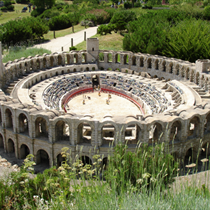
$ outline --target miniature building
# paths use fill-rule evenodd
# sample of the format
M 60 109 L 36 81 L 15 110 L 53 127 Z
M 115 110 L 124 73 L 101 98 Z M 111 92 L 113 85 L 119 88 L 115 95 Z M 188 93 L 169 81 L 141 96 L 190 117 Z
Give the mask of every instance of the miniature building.
M 25 158 L 27 154 L 32 153 L 37 164 L 46 162 L 50 165 L 57 164 L 62 160 L 60 153 L 63 147 L 69 147 L 72 157 L 79 155 L 83 160 L 91 162 L 93 154 L 99 154 L 106 159 L 111 148 L 118 143 L 127 143 L 130 151 L 134 151 L 136 146 L 142 143 L 151 144 L 165 142 L 169 147 L 169 152 L 180 158 L 184 158 L 190 154 L 196 155 L 201 152 L 201 148 L 206 148 L 210 141 L 210 106 L 209 101 L 210 77 L 206 69 L 210 66 L 210 61 L 191 63 L 177 59 L 139 53 L 108 51 L 99 50 L 99 40 L 89 38 L 87 42 L 87 51 L 72 51 L 68 53 L 54 53 L 50 55 L 46 54 L 39 56 L 24 58 L 0 65 L 1 90 L 0 95 L 0 146 L 8 153 L 15 153 L 17 158 Z M 101 101 L 105 96 L 104 105 L 109 94 L 111 95 L 109 106 L 103 106 L 99 113 L 79 113 L 72 112 L 71 101 L 81 97 L 80 106 L 88 108 L 89 104 L 94 104 L 94 98 L 87 95 L 93 94 L 100 90 L 100 97 L 96 94 Z M 103 113 L 103 109 L 113 108 L 115 97 L 118 104 L 114 106 L 118 110 L 115 112 Z M 135 110 L 135 114 L 130 113 L 130 105 Z M 85 99 L 85 104 L 81 103 Z

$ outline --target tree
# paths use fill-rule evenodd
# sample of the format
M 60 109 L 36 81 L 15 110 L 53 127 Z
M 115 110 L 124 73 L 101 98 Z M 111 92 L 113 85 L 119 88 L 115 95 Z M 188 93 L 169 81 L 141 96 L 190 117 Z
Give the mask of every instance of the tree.
M 48 9 L 52 7 L 55 3 L 55 0 L 31 0 L 31 3 L 37 6 L 37 9 L 42 9 L 43 10 L 44 9 Z

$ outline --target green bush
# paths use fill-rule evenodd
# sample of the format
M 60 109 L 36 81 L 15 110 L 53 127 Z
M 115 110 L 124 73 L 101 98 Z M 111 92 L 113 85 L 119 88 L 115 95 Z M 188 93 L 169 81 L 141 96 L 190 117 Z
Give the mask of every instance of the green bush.
M 128 9 L 132 8 L 132 4 L 129 2 L 125 2 L 124 4 L 124 8 L 127 9 Z
M 67 15 L 61 15 L 53 17 L 49 20 L 49 26 L 50 30 L 59 30 L 71 27 L 72 25 L 71 20 L 70 22 L 70 17 Z
M 110 24 L 106 25 L 100 25 L 98 28 L 98 34 L 102 35 L 106 35 L 108 33 L 112 34 L 110 33 L 117 27 L 113 24 Z
M 7 5 L 7 10 L 10 11 L 14 11 L 14 6 L 13 5 L 9 5 L 8 7 Z
M 203 14 L 204 14 L 204 18 L 208 20 L 210 20 L 210 6 L 206 6 L 204 9 Z
M 51 18 L 57 16 L 59 16 L 60 12 L 59 11 L 52 8 L 52 9 L 45 10 L 39 17 L 42 18 Z
M 134 12 L 125 10 L 120 11 L 115 13 L 114 14 L 110 21 L 111 24 L 115 24 L 116 28 L 116 30 L 125 30 L 127 26 L 128 22 L 133 21 L 136 19 L 136 14 Z
M 4 6 L 2 7 L 1 8 L 2 11 L 6 11 L 7 9 L 8 8 Z
M 26 4 L 30 1 L 27 0 L 16 0 L 17 3 Z

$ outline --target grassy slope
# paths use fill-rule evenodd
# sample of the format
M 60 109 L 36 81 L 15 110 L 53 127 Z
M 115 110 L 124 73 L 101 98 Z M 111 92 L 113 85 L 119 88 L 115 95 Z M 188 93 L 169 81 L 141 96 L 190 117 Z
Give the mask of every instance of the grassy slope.
M 2 15 L 0 17 L 0 24 L 2 24 L 8 22 L 9 20 L 13 20 L 17 18 L 29 17 L 30 15 L 31 14 L 27 11 L 23 13 L 21 13 L 23 7 L 27 7 L 27 4 L 14 4 L 15 8 L 15 11 L 11 12 L 2 12 Z
M 112 34 L 108 34 L 103 36 L 96 34 L 98 35 L 92 36 L 99 39 L 99 49 L 102 50 L 108 50 L 121 51 L 123 50 L 122 46 L 123 36 L 120 35 L 120 34 L 112 32 Z M 77 45 L 76 46 L 77 50 L 82 50 L 86 49 L 86 43 L 84 40 L 83 42 Z

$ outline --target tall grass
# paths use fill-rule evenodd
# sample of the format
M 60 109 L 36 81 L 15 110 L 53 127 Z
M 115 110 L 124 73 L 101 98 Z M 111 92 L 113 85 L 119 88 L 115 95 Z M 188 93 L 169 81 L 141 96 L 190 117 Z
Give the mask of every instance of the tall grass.
M 189 186 L 183 184 L 170 188 L 169 179 L 172 180 L 176 173 L 167 174 L 167 171 L 176 169 L 176 165 L 171 157 L 163 153 L 163 146 L 145 147 L 137 148 L 137 153 L 132 156 L 127 150 L 127 147 L 121 145 L 116 148 L 114 153 L 109 159 L 108 170 L 104 170 L 101 157 L 95 154 L 93 165 L 83 164 L 81 160 L 77 157 L 75 161 L 71 162 L 71 155 L 68 151 L 68 148 L 64 148 L 61 153 L 64 160 L 59 168 L 54 167 L 31 177 L 31 172 L 33 175 L 33 166 L 35 163 L 31 161 L 32 155 L 29 155 L 25 160 L 20 172 L 11 173 L 7 178 L 0 180 L 0 209 L 87 209 L 94 210 L 103 209 L 103 210 L 134 209 L 210 209 L 210 192 L 204 184 L 200 188 L 195 185 Z M 158 182 L 154 185 L 155 179 Z M 139 180 L 143 178 L 143 182 Z

